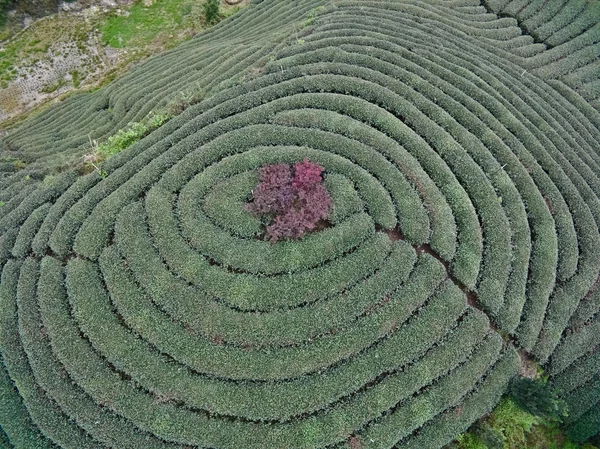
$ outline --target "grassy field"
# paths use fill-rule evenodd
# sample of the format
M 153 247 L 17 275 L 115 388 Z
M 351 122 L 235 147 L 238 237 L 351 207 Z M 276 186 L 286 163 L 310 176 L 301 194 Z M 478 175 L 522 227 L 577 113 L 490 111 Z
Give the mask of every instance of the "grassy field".
M 595 2 L 476 0 L 257 0 L 226 19 L 98 89 L 73 95 L 5 131 L 0 143 L 0 443 L 9 448 L 130 449 L 439 449 L 449 444 L 458 449 L 592 449 L 600 431 L 600 121 L 597 62 L 600 11 Z M 331 202 L 326 219 L 300 239 L 264 240 L 268 218 L 255 216 L 248 204 L 260 188 L 265 166 L 306 161 L 317 164 Z M 187 3 L 162 1 L 146 6 L 135 4 L 128 17 L 112 15 L 101 30 L 109 45 L 127 47 L 157 42 L 181 26 L 171 13 Z M 311 193 L 295 180 L 274 178 L 277 200 L 305 210 Z M 285 182 L 292 183 L 296 197 L 288 199 Z M 524 378 L 542 377 L 536 388 Z
M 156 45 L 162 48 L 172 48 L 178 45 L 186 35 L 192 36 L 202 29 L 205 21 L 201 2 L 189 0 L 147 0 L 137 2 L 127 10 L 127 15 L 116 13 L 112 14 L 98 25 L 101 31 L 103 42 L 113 48 L 142 48 L 149 45 Z M 225 18 L 238 11 L 240 7 L 223 5 L 221 9 L 221 17 Z
M 155 1 L 148 7 L 142 2 L 136 3 L 128 10 L 129 16 L 115 15 L 107 19 L 105 23 L 101 24 L 102 41 L 114 48 L 136 47 L 151 43 L 159 33 L 175 33 L 182 28 L 182 24 L 187 21 L 201 22 L 202 17 L 197 7 L 195 12 L 193 7 L 199 4 L 188 0 L 163 1 Z

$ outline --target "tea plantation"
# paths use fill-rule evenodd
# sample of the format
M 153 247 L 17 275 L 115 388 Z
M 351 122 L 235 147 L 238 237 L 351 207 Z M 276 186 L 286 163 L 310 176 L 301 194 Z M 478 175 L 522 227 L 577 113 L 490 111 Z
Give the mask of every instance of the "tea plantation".
M 260 0 L 169 53 L 153 58 L 102 89 L 72 96 L 10 129 L 0 142 L 0 448 L 143 449 L 441 448 L 494 408 L 527 359 L 538 362 L 569 407 L 563 430 L 574 442 L 582 442 L 600 433 L 600 2 L 593 0 Z M 299 240 L 260 240 L 261 222 L 245 208 L 264 165 L 306 160 L 324 167 L 324 184 L 332 198 L 328 226 Z M 193 89 L 201 90 L 204 97 L 128 148 L 86 173 L 70 169 L 99 143 Z

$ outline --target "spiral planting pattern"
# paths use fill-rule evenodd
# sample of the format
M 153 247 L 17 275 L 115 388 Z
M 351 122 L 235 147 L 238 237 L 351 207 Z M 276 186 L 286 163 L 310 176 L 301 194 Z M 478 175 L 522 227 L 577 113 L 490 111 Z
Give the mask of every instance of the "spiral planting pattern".
M 368 448 L 441 448 L 493 408 L 519 369 L 519 352 L 544 364 L 571 407 L 567 431 L 580 442 L 598 432 L 600 269 L 600 116 L 594 105 L 565 80 L 528 73 L 526 62 L 547 52 L 511 18 L 494 15 L 493 6 L 468 0 L 297 2 L 286 19 L 282 2 L 264 0 L 167 57 L 187 65 L 186 53 L 197 47 L 215 49 L 218 38 L 242 23 L 254 30 L 264 65 L 235 85 L 218 90 L 103 166 L 103 171 L 79 177 L 70 172 L 36 184 L 35 177 L 6 173 L 2 180 L 3 215 L 0 219 L 0 351 L 3 363 L 0 372 L 0 443 L 17 448 Z M 321 165 L 332 202 L 328 227 L 298 240 L 272 243 L 254 238 L 262 223 L 244 209 L 263 165 L 301 161 L 306 158 Z M 59 113 L 38 115 L 4 140 L 32 157 L 32 175 L 51 157 L 40 142 L 59 122 L 93 120 L 74 116 L 81 107 L 128 86 L 127 77 L 108 90 L 55 108 Z M 76 133 L 56 143 L 55 157 L 79 151 Z M 230 73 L 241 73 L 260 58 L 250 57 Z M 144 74 L 144 65 L 128 77 L 137 87 Z M 141 105 L 132 103 L 124 116 L 133 117 Z M 209 68 L 214 54 L 207 51 L 201 62 Z M 36 128 L 42 137 L 27 135 L 27 126 Z M 147 69 L 159 67 L 158 58 L 147 63 Z M 269 35 L 269 26 L 287 34 Z M 305 18 L 300 30 L 295 13 Z

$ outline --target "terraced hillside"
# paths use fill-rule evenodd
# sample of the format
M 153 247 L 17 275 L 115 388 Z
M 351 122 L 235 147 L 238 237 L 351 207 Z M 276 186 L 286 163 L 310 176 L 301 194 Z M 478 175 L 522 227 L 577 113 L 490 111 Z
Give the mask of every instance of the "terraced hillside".
M 0 354 L 0 448 L 246 448 L 441 448 L 496 405 L 525 358 L 541 362 L 570 407 L 565 431 L 575 441 L 584 441 L 600 432 L 600 116 L 598 100 L 598 2 L 583 1 L 362 0 L 261 0 L 170 53 L 153 59 L 102 90 L 72 97 L 10 130 L 1 142 L 3 163 L 0 184 Z M 261 225 L 244 208 L 263 165 L 307 159 L 325 167 L 325 184 L 333 199 L 329 226 L 300 240 L 272 243 L 254 238 Z M 207 97 L 86 176 L 66 169 L 99 142 L 162 106 L 193 85 L 201 86 Z

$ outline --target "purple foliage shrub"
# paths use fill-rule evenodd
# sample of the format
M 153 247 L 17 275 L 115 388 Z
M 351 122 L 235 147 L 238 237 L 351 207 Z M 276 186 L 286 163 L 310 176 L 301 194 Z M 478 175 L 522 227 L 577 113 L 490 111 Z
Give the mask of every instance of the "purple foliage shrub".
M 253 191 L 253 202 L 247 205 L 248 210 L 256 215 L 273 214 L 278 214 L 282 213 L 289 208 L 294 198 L 294 194 L 292 186 L 292 172 L 290 166 L 286 164 L 275 164 L 262 167 L 260 170 L 259 184 Z
M 267 216 L 272 219 L 267 228 L 267 238 L 273 242 L 283 239 L 291 239 L 300 238 L 308 231 L 314 229 L 318 222 L 327 218 L 332 200 L 322 182 L 323 167 L 305 159 L 304 161 L 295 163 L 293 169 L 288 164 L 276 164 L 265 166 L 260 169 L 259 185 L 253 190 L 253 201 L 246 206 L 249 211 L 257 216 Z

